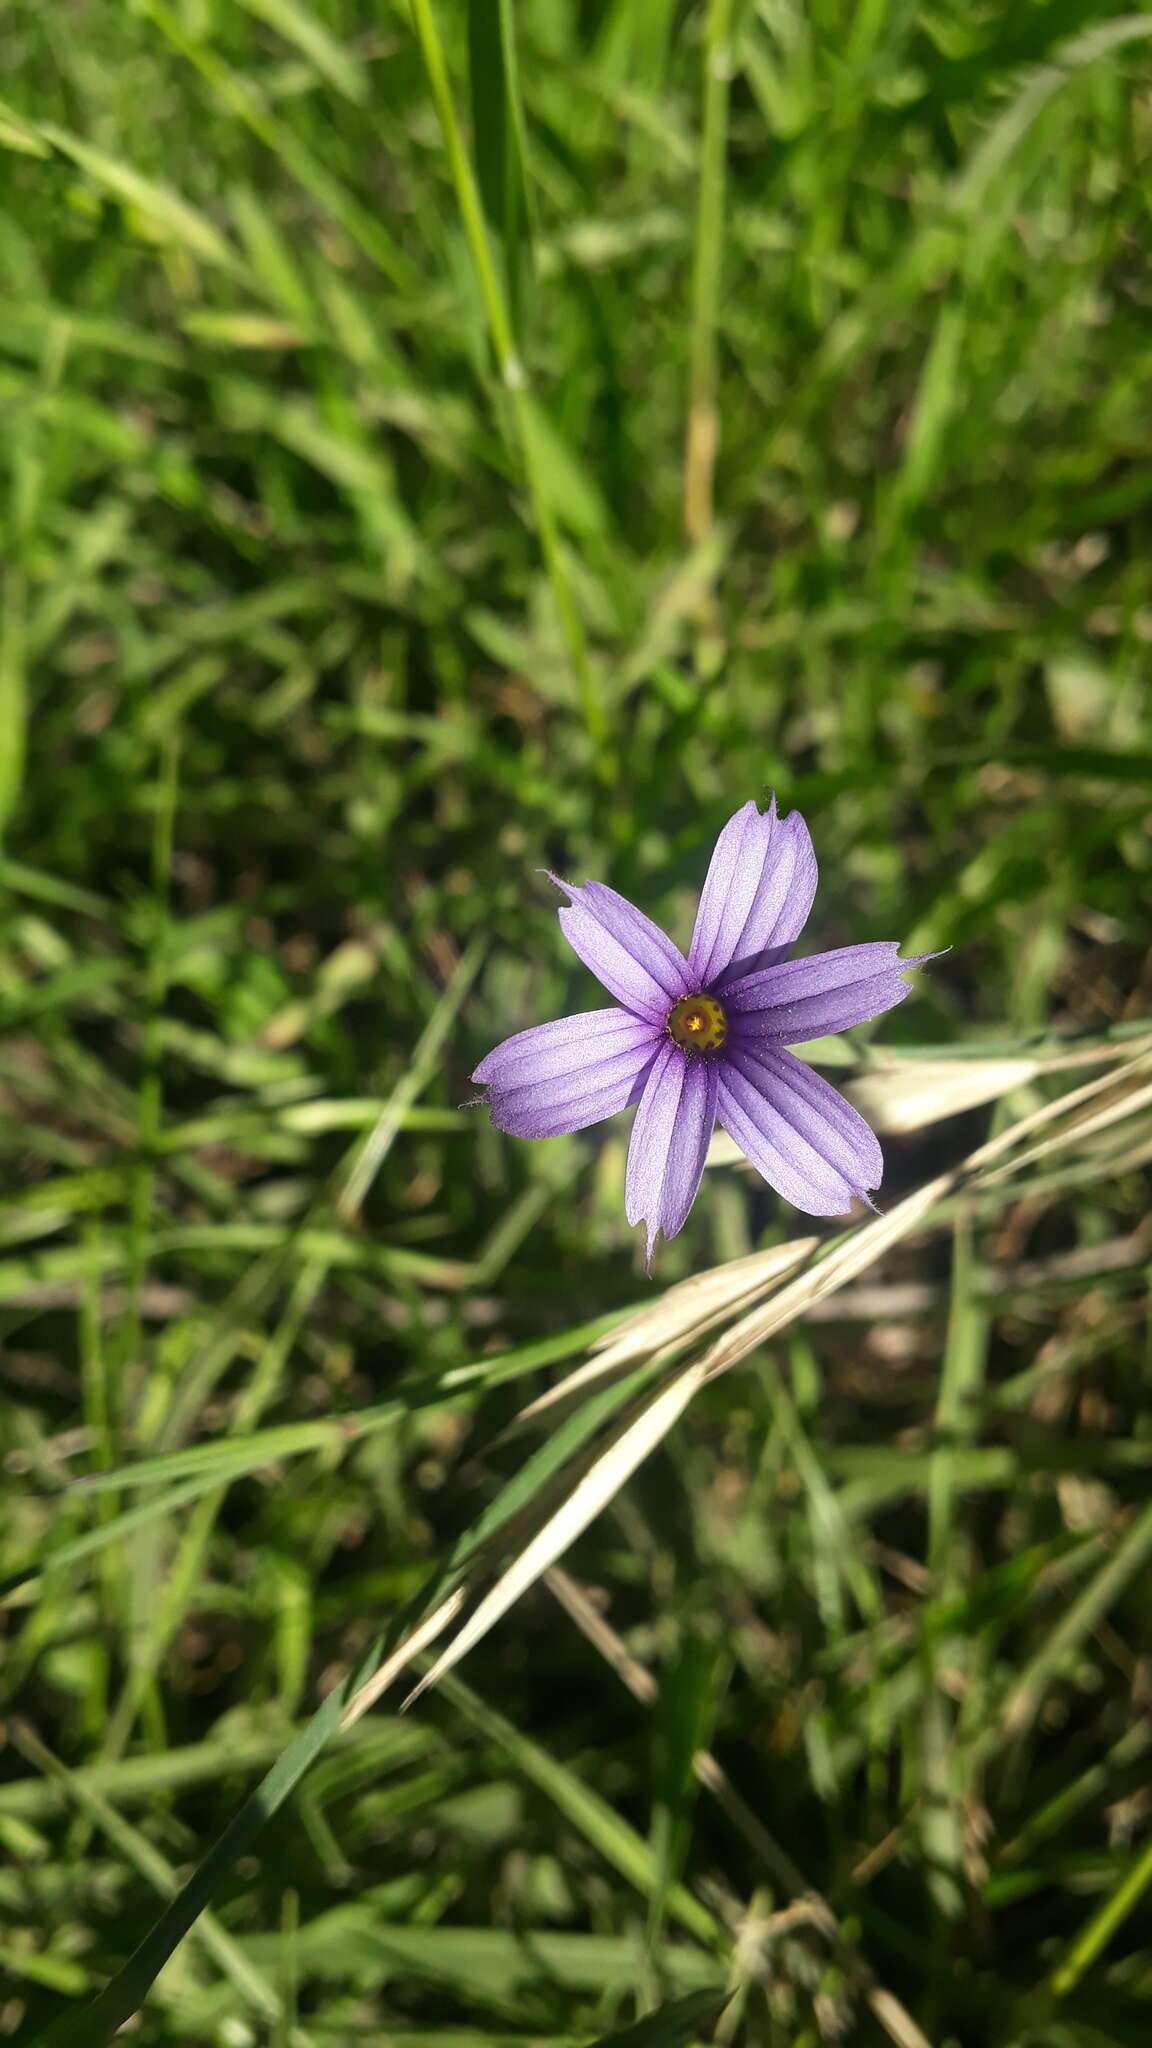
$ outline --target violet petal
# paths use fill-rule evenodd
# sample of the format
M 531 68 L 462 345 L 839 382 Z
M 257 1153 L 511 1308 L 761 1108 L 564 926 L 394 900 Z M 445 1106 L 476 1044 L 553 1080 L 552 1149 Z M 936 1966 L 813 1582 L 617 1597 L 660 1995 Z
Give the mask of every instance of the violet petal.
M 518 1033 L 494 1049 L 477 1068 L 472 1078 L 488 1086 L 491 1118 L 496 1128 L 520 1137 L 538 1138 L 581 1130 L 621 1110 L 636 1098 L 661 1036 L 658 1029 L 623 1010 L 614 1008 L 565 1018 Z
M 632 1130 L 627 1163 L 625 1207 L 629 1224 L 647 1223 L 647 1261 L 650 1266 L 658 1231 L 668 1240 L 681 1230 L 698 1190 L 715 1121 L 721 1063 L 684 1055 L 674 1044 L 666 1043 L 659 1049 L 648 1073 Z
M 759 956 L 792 943 L 804 927 L 816 889 L 817 869 L 808 829 L 798 812 L 779 819 L 773 798 L 770 810 L 762 815 L 751 801 L 731 818 L 718 836 L 700 902 L 688 963 L 699 986 L 723 986 L 729 973 L 746 973 L 763 962 Z
M 898 960 L 899 942 L 871 942 L 832 950 L 799 960 L 783 961 L 726 983 L 723 1000 L 737 1039 L 768 1039 L 789 1045 L 843 1030 L 866 1021 L 899 1004 L 912 991 L 903 974 L 920 959 Z
M 853 1199 L 880 1185 L 883 1169 L 882 1150 L 867 1123 L 829 1083 L 783 1048 L 768 1042 L 753 1049 L 744 1044 L 731 1046 L 723 1063 L 717 1111 L 720 1122 L 771 1186 L 798 1209 L 812 1215 L 842 1215 Z
M 700 987 L 705 987 L 732 959 L 756 900 L 777 828 L 775 799 L 768 813 L 762 816 L 753 800 L 747 803 L 727 821 L 717 838 L 701 893 L 689 955 L 689 965 Z
M 692 989 L 687 963 L 673 942 L 646 916 L 615 891 L 600 882 L 571 885 L 555 876 L 551 877 L 568 895 L 571 903 L 559 912 L 559 922 L 571 947 L 607 989 L 639 1017 L 662 1025 L 672 1004 Z
M 573 1071 L 581 1071 L 589 1058 L 604 1054 L 614 1055 L 655 1041 L 653 1027 L 619 1006 L 613 1007 L 572 1015 L 523 1030 L 506 1039 L 484 1058 L 470 1077 L 476 1082 L 505 1088 L 533 1081 L 547 1081 Z

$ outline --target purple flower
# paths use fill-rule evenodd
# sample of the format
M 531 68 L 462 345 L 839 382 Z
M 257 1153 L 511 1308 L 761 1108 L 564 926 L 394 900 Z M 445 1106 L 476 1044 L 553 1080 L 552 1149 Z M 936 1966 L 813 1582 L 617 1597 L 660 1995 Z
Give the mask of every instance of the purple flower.
M 778 818 L 774 799 L 765 815 L 750 801 L 725 824 L 714 848 L 687 957 L 640 911 L 604 883 L 558 884 L 570 900 L 557 914 L 569 943 L 617 1004 L 528 1029 L 504 1041 L 482 1061 L 471 1078 L 486 1085 L 492 1121 L 501 1130 L 527 1139 L 572 1133 L 637 1103 L 628 1156 L 625 1203 L 629 1224 L 647 1224 L 649 1265 L 658 1232 L 670 1239 L 681 1230 L 698 1190 L 714 1125 L 720 1123 L 772 1187 L 802 1212 L 838 1216 L 880 1184 L 883 1167 L 880 1145 L 864 1120 L 828 1082 L 784 1048 L 873 1019 L 911 993 L 896 942 L 869 942 L 793 961 L 786 957 L 809 917 L 818 868 L 808 829 L 798 812 Z

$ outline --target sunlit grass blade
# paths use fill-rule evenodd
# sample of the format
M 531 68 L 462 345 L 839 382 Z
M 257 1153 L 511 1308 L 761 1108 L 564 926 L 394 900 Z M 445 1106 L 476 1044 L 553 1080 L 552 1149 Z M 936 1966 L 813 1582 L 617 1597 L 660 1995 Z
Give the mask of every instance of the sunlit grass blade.
M 243 266 L 219 229 L 200 211 L 167 185 L 146 177 L 129 164 L 57 126 L 47 122 L 39 128 L 44 140 L 74 162 L 98 188 L 116 199 L 141 218 L 154 236 L 177 244 L 198 261 L 230 274 L 243 275 Z
M 601 687 L 590 658 L 584 626 L 566 566 L 557 524 L 554 489 L 550 487 L 547 457 L 535 417 L 528 370 L 518 350 L 505 296 L 495 267 L 477 183 L 458 117 L 432 0 L 413 0 L 413 15 L 449 159 L 457 203 L 484 306 L 498 371 L 508 396 L 541 547 L 589 738 L 602 760 L 607 730 Z
M 532 227 L 530 190 L 526 175 L 526 127 L 519 72 L 515 20 L 510 0 L 473 0 L 468 9 L 468 32 L 472 131 L 478 183 L 488 222 L 501 247 L 512 330 L 523 339 L 526 299 L 532 284 Z
M 690 377 L 683 491 L 684 525 L 689 543 L 702 543 L 712 523 L 714 479 L 720 432 L 717 386 L 718 325 L 726 226 L 725 191 L 732 54 L 729 45 L 732 11 L 731 0 L 707 0 L 702 45 L 703 107 L 690 317 Z
M 1047 1987 L 1055 2001 L 1070 1994 L 1127 1918 L 1139 1905 L 1152 1882 L 1152 1843 L 1146 1843 L 1131 1859 L 1123 1877 L 1090 1917 L 1065 1956 L 1052 1972 Z
M 0 594 L 2 621 L 0 625 L 0 833 L 4 830 L 20 795 L 25 767 L 27 715 L 24 628 L 25 587 L 23 575 L 10 566 L 5 572 Z

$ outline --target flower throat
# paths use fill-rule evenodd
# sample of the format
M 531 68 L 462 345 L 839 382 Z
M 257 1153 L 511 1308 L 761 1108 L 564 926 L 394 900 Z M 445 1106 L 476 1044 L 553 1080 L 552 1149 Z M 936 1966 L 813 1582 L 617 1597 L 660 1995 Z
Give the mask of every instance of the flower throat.
M 728 1040 L 728 1020 L 722 1005 L 711 995 L 701 993 L 683 997 L 674 1005 L 667 1018 L 667 1029 L 674 1042 L 686 1052 L 714 1054 L 722 1050 Z

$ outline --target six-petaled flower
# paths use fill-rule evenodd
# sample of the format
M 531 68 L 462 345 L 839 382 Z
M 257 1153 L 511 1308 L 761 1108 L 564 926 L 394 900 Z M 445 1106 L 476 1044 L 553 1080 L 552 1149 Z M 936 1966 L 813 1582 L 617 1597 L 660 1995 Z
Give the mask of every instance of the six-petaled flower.
M 713 1129 L 719 1122 L 771 1186 L 797 1208 L 812 1215 L 838 1216 L 880 1184 L 883 1162 L 877 1139 L 859 1114 L 827 1081 L 785 1048 L 870 1020 L 911 992 L 903 972 L 920 961 L 898 959 L 898 942 L 868 942 L 800 959 L 788 957 L 810 913 L 818 869 L 807 827 L 797 811 L 780 818 L 774 800 L 765 814 L 750 801 L 723 827 L 713 851 L 687 958 L 655 924 L 616 891 L 596 881 L 574 886 L 553 877 L 569 899 L 558 915 L 568 943 L 616 1000 L 615 1005 L 526 1029 L 503 1042 L 482 1061 L 472 1078 L 486 1086 L 492 1120 L 503 1131 L 528 1139 L 575 1132 L 636 1103 L 626 1171 L 625 1204 L 629 1224 L 646 1223 L 649 1264 L 658 1232 L 671 1239 L 682 1228 L 698 1190 Z

